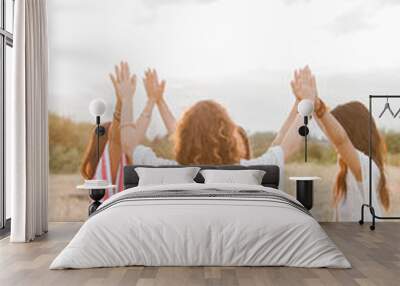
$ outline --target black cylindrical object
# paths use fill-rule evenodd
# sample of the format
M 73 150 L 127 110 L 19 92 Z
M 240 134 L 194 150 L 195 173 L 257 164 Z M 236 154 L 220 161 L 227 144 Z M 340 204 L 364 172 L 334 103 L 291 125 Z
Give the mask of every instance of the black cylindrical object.
M 92 189 L 90 190 L 89 191 L 89 196 L 93 201 L 88 210 L 89 214 L 89 216 L 94 212 L 97 210 L 97 209 L 101 204 L 100 200 L 104 197 L 106 189 Z
M 296 183 L 296 197 L 299 202 L 303 204 L 303 206 L 309 210 L 313 207 L 313 180 L 297 180 Z

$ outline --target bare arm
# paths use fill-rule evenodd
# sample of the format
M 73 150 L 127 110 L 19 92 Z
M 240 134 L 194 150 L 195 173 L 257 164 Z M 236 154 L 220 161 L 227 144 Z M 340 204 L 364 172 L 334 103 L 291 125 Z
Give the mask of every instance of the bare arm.
M 294 154 L 300 149 L 301 144 L 302 140 L 303 140 L 301 136 L 299 135 L 298 130 L 303 124 L 303 118 L 296 112 L 293 119 L 288 127 L 284 137 L 282 141 L 279 145 L 280 145 L 284 153 L 285 162 L 286 161 Z
M 276 157 L 275 152 L 271 152 L 269 150 L 259 157 L 248 160 L 241 160 L 241 164 L 246 165 L 269 164 L 274 164 L 279 165 L 284 164 L 284 161 L 286 161 L 294 154 L 298 151 L 301 145 L 302 137 L 298 133 L 298 129 L 302 124 L 303 120 L 300 115 L 295 115 L 294 119 L 288 127 L 287 131 L 286 131 L 282 141 L 278 146 L 282 149 L 283 155 L 283 162 L 281 157 Z
M 123 108 L 121 120 L 121 132 L 122 148 L 124 153 L 128 158 L 132 159 L 133 152 L 138 145 L 142 143 L 144 139 L 149 126 L 151 121 L 152 111 L 156 102 L 149 100 L 146 105 L 140 116 L 136 122 L 136 124 L 132 122 L 133 118 L 129 116 L 131 108 Z M 132 106 L 132 102 L 128 103 L 123 105 L 127 105 Z
M 138 120 L 136 125 L 134 121 L 133 110 L 133 99 L 136 89 L 136 76 L 130 74 L 128 64 L 125 62 L 121 62 L 120 67 L 116 66 L 115 75 L 110 75 L 111 79 L 120 98 L 122 107 L 121 110 L 120 136 L 121 140 L 121 145 L 123 153 L 130 159 L 132 159 L 132 154 L 137 145 L 141 143 L 144 138 L 146 132 L 150 122 L 152 110 L 155 104 L 153 100 L 148 101 L 144 110 Z
M 161 116 L 168 132 L 168 134 L 172 134 L 175 132 L 176 128 L 176 120 L 174 116 L 164 98 L 162 98 L 158 101 L 157 102 L 157 106 L 159 110 Z
M 303 120 L 299 115 L 297 110 L 297 106 L 301 99 L 299 92 L 294 85 L 295 80 L 299 78 L 299 71 L 296 70 L 294 73 L 294 81 L 291 82 L 292 91 L 295 97 L 295 101 L 285 121 L 271 145 L 273 146 L 278 145 L 283 145 L 287 149 L 285 153 L 285 158 L 287 159 L 299 149 L 301 138 L 298 133 L 298 129 L 302 126 Z
M 133 109 L 133 99 L 125 99 L 122 104 L 121 121 L 121 142 L 122 150 L 127 157 L 131 159 L 133 150 L 136 145 L 134 144 L 136 139 L 135 132 L 136 134 L 136 125 L 134 124 Z
M 111 125 L 109 129 L 109 145 L 110 167 L 111 171 L 112 181 L 115 182 L 119 165 L 121 158 L 122 153 L 121 140 L 121 128 L 120 130 L 121 117 L 122 101 L 120 91 L 119 92 L 117 81 L 114 75 L 110 74 L 110 78 L 113 84 L 116 98 L 116 104 Z M 118 78 L 119 71 L 123 69 L 123 63 L 119 64 L 121 65 L 115 67 L 116 77 Z
M 279 131 L 271 144 L 272 146 L 281 145 L 286 136 L 287 133 L 290 129 L 292 125 L 296 119 L 298 114 L 297 109 L 298 100 L 296 98 L 296 100 L 289 113 L 284 123 L 281 127 Z
M 133 96 L 129 96 L 129 89 L 126 89 L 123 93 L 127 96 L 123 96 L 123 105 L 121 117 L 121 134 L 122 148 L 124 153 L 128 158 L 132 160 L 132 155 L 136 147 L 143 142 L 147 131 L 151 121 L 152 112 L 156 102 L 156 98 L 148 93 L 148 99 L 146 105 L 141 114 L 135 123 L 133 115 Z M 136 78 L 127 81 L 130 84 L 131 88 L 136 87 Z M 129 73 L 123 78 L 130 79 L 129 72 L 127 68 L 123 71 Z M 144 80 L 145 85 L 149 83 L 147 75 Z
M 117 98 L 117 103 L 115 109 L 112 122 L 110 127 L 109 134 L 109 147 L 110 163 L 110 167 L 111 171 L 112 181 L 115 182 L 119 165 L 121 158 L 122 151 L 121 144 L 120 122 L 121 110 L 122 106 L 121 102 Z
M 152 112 L 155 105 L 155 102 L 152 100 L 148 100 L 146 103 L 145 107 L 136 122 L 135 134 L 135 138 L 133 143 L 131 144 L 135 147 L 143 142 L 144 139 L 149 126 L 151 121 Z
M 303 125 L 303 118 L 299 115 L 297 110 L 297 106 L 300 100 L 301 100 L 293 87 L 293 82 L 292 84 L 292 91 L 296 98 L 294 103 L 284 123 L 277 134 L 271 145 L 273 146 L 280 145 L 284 152 L 285 156 L 285 162 L 289 158 L 295 153 L 297 152 L 301 144 L 302 138 L 298 133 L 298 129 Z M 298 76 L 298 72 L 295 70 L 295 78 Z
M 361 167 L 358 156 L 356 150 L 346 132 L 342 126 L 331 113 L 327 110 L 322 117 L 315 116 L 317 119 L 318 124 L 322 127 L 322 129 L 329 140 L 334 146 L 337 152 L 340 156 L 345 162 L 352 172 L 357 180 L 358 181 L 362 181 L 362 174 Z
M 298 75 L 292 83 L 293 90 L 297 90 L 299 97 L 315 100 L 316 112 L 314 112 L 315 117 L 322 130 L 332 144 L 335 148 L 338 154 L 344 161 L 354 175 L 357 181 L 361 181 L 362 177 L 360 164 L 357 152 L 346 132 L 342 126 L 329 111 L 324 111 L 322 115 L 318 114 L 321 107 L 324 108 L 322 101 L 317 96 L 317 87 L 315 78 L 308 66 L 306 68 L 300 71 Z
M 169 134 L 174 134 L 176 127 L 176 120 L 174 116 L 164 98 L 164 93 L 166 84 L 165 80 L 159 81 L 157 71 L 149 69 L 145 73 L 145 77 L 143 80 L 144 85 L 149 99 L 153 99 L 156 103 L 165 126 Z

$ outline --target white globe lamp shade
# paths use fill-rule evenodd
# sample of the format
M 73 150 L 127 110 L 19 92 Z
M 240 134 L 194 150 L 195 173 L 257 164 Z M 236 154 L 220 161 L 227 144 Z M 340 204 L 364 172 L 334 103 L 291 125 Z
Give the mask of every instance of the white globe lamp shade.
M 100 99 L 95 99 L 90 102 L 89 109 L 90 112 L 94 117 L 101 116 L 105 113 L 106 109 L 106 104 L 104 100 Z
M 306 99 L 304 99 L 300 101 L 297 107 L 298 111 L 302 116 L 307 117 L 311 115 L 313 113 L 314 109 L 314 105 L 312 100 Z

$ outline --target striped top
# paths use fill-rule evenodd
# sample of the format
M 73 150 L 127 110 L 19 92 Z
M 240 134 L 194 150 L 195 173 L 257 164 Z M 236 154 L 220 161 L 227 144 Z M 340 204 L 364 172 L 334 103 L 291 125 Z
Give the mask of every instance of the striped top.
M 107 189 L 104 197 L 103 201 L 107 199 L 116 193 L 124 190 L 123 185 L 123 170 L 125 165 L 127 165 L 127 160 L 126 155 L 122 154 L 120 159 L 116 177 L 114 183 L 112 179 L 111 168 L 111 163 L 109 149 L 109 143 L 107 142 L 99 162 L 97 166 L 95 175 L 93 179 L 99 179 L 106 180 L 110 185 L 115 184 L 118 188 L 111 188 Z

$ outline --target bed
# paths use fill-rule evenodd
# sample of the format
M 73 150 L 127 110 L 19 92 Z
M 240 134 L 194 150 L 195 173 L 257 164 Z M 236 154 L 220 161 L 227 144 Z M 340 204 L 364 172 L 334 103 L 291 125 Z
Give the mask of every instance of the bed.
M 276 266 L 309 267 L 350 268 L 349 262 L 307 210 L 293 197 L 278 189 L 279 181 L 279 167 L 270 165 L 260 166 L 198 166 L 202 169 L 247 170 L 252 169 L 265 171 L 261 185 L 227 184 L 204 184 L 204 180 L 200 172 L 195 178 L 196 183 L 143 186 L 138 186 L 139 178 L 135 168 L 144 166 L 127 166 L 124 170 L 124 180 L 125 190 L 106 200 L 99 208 L 84 224 L 72 240 L 50 265 L 50 269 L 113 267 L 134 265 L 155 266 Z M 169 168 L 181 168 L 178 166 L 169 166 Z

